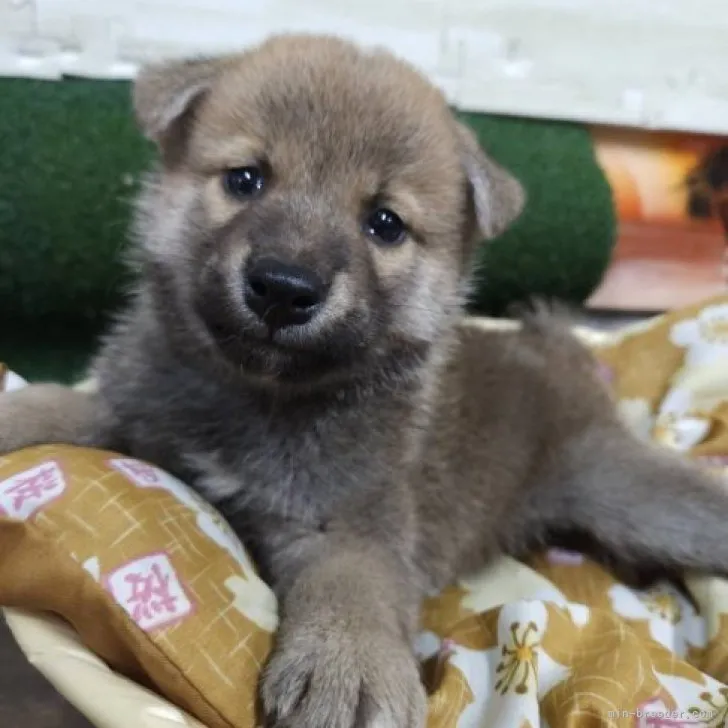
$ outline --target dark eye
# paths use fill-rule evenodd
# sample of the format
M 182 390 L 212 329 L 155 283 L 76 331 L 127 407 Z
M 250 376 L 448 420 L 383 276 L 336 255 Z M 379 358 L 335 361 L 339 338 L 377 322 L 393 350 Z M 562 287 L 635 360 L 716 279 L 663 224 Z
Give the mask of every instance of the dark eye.
M 247 167 L 234 168 L 226 171 L 224 175 L 224 185 L 227 192 L 232 196 L 241 198 L 253 196 L 261 192 L 265 185 L 266 180 L 264 172 L 260 167 L 254 166 L 245 166 Z
M 386 208 L 378 208 L 371 213 L 365 221 L 364 226 L 366 233 L 389 245 L 393 245 L 402 241 L 406 232 L 406 227 L 403 221 L 397 214 Z

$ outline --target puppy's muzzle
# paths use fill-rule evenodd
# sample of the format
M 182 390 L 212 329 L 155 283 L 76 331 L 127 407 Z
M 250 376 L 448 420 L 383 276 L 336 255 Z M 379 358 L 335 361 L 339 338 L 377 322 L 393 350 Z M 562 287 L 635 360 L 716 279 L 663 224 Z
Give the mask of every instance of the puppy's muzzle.
M 276 330 L 285 326 L 297 326 L 307 323 L 321 310 L 327 297 L 329 288 L 313 270 L 303 267 L 290 264 L 271 258 L 262 258 L 250 265 L 245 274 L 245 301 L 250 310 L 272 330 Z

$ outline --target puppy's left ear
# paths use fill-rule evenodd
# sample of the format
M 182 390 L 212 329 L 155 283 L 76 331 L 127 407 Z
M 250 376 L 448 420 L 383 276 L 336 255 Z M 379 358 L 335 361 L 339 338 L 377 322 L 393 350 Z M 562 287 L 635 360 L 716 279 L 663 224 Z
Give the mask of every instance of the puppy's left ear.
M 456 122 L 456 131 L 459 143 L 462 163 L 471 191 L 477 230 L 481 238 L 492 239 L 504 232 L 521 213 L 525 204 L 526 196 L 524 188 L 511 174 L 485 154 L 472 130 L 460 122 Z

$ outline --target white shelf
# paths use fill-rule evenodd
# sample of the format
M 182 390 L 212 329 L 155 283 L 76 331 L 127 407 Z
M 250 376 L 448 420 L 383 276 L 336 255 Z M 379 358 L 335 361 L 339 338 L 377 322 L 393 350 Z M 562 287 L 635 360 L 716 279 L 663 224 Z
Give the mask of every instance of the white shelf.
M 65 74 L 109 79 L 133 77 L 140 62 L 157 57 L 240 49 L 274 32 L 297 30 L 339 33 L 361 43 L 386 46 L 418 65 L 447 93 L 451 101 L 464 109 L 645 127 L 728 134 L 728 0 L 447 0 L 373 0 L 367 3 L 336 0 L 0 0 L 0 75 L 58 79 Z

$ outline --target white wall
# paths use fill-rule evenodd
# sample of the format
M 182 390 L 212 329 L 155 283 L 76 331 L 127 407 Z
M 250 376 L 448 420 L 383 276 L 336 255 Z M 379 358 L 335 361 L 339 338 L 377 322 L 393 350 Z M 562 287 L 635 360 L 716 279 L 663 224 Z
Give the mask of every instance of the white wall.
M 446 91 L 453 103 L 468 109 L 672 129 L 728 133 L 728 0 L 371 0 L 362 3 L 349 0 L 0 0 L 0 75 L 58 78 L 65 73 L 104 78 L 132 77 L 139 61 L 157 56 L 238 49 L 275 31 L 299 29 L 338 32 L 361 42 L 388 46 L 419 65 Z

